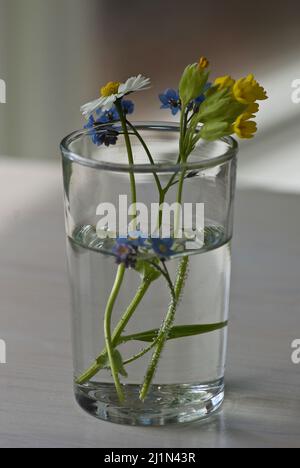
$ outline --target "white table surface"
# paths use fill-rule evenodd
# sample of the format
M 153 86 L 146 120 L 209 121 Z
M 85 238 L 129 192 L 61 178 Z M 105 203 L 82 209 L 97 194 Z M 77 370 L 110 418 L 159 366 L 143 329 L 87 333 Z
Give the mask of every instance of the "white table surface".
M 300 447 L 300 367 L 291 362 L 291 342 L 300 338 L 300 293 L 299 289 L 300 267 L 300 196 L 295 194 L 286 195 L 249 189 L 239 190 L 237 195 L 235 236 L 233 256 L 233 276 L 226 401 L 221 412 L 210 420 L 186 426 L 163 428 L 133 428 L 114 425 L 98 421 L 85 414 L 74 402 L 72 390 L 72 367 L 69 318 L 69 296 L 66 272 L 64 231 L 60 169 L 58 165 L 13 163 L 8 167 L 0 163 L 1 222 L 0 227 L 0 338 L 7 342 L 7 365 L 0 365 L 0 447 L 111 447 L 164 447 L 168 448 L 187 447 Z

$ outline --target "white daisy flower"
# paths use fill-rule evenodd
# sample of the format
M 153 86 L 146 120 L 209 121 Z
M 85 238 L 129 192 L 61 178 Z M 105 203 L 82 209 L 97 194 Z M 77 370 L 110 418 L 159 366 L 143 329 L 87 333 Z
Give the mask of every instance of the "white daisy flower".
M 126 83 L 120 85 L 119 89 L 119 93 L 122 96 L 133 92 L 145 90 L 150 88 L 151 84 L 150 78 L 146 78 L 140 74 L 139 76 L 129 78 L 126 82 Z
M 81 107 L 82 114 L 88 118 L 91 115 L 98 109 L 102 109 L 104 111 L 110 110 L 116 100 L 121 98 L 128 94 L 135 92 L 144 90 L 149 89 L 151 83 L 149 78 L 146 78 L 140 74 L 140 75 L 129 78 L 125 83 L 114 82 L 110 82 L 105 86 L 101 89 L 101 95 L 98 99 L 86 104 Z

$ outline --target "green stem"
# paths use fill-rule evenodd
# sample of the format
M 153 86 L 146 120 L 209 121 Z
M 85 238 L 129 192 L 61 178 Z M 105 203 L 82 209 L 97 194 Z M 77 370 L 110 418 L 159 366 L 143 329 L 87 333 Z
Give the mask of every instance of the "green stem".
M 128 365 L 132 363 L 141 358 L 148 353 L 156 346 L 157 342 L 157 340 L 154 340 L 151 345 L 144 349 L 140 352 L 129 359 L 125 361 L 124 362 L 124 366 Z
M 185 150 L 184 146 L 186 134 L 188 129 L 188 114 L 187 109 L 185 106 L 182 110 L 181 114 L 180 125 L 180 135 L 179 150 L 179 154 L 177 162 L 177 165 L 184 161 L 185 157 L 184 155 L 185 153 L 184 149 Z M 173 175 L 170 180 L 166 187 L 165 186 L 164 190 L 165 195 L 172 186 L 176 178 L 177 174 L 173 174 Z
M 187 108 L 185 105 L 182 109 L 181 113 L 180 126 L 180 158 L 182 159 L 183 152 L 184 146 L 184 140 L 187 128 Z
M 164 203 L 166 194 L 168 190 L 169 189 L 163 189 L 159 178 L 154 169 L 154 170 L 153 174 L 155 179 L 159 194 L 159 212 L 158 229 L 160 229 L 162 223 L 163 217 L 163 212 L 161 208 L 162 204 Z M 155 167 L 155 162 L 148 147 L 140 134 L 134 126 L 127 120 L 127 125 L 131 128 L 133 132 L 139 140 L 143 147 L 147 155 L 151 165 Z
M 148 290 L 153 280 L 145 278 L 141 284 L 135 296 L 130 305 L 121 319 L 116 328 L 113 335 L 113 342 L 116 346 L 122 334 L 128 324 L 134 313 L 137 309 Z
M 124 137 L 127 150 L 128 157 L 128 161 L 131 167 L 130 170 L 130 178 L 131 190 L 132 202 L 134 209 L 133 219 L 136 219 L 137 215 L 136 211 L 137 195 L 136 184 L 134 170 L 133 165 L 134 167 L 134 161 L 132 148 L 130 139 L 128 131 L 126 117 L 123 111 L 122 105 L 120 100 L 118 100 L 114 103 L 119 114 L 120 119 L 122 127 L 124 133 Z M 133 230 L 136 228 L 135 226 Z
M 121 336 L 127 325 L 138 307 L 146 294 L 153 280 L 145 278 L 141 284 L 135 296 L 117 326 L 113 334 L 112 343 L 114 347 L 118 345 Z M 97 358 L 91 367 L 78 378 L 76 382 L 78 385 L 82 385 L 88 382 L 97 374 L 104 368 L 107 362 L 107 352 L 106 347 Z
M 169 286 L 171 292 L 172 298 L 176 300 L 176 294 L 171 278 L 165 262 L 166 261 L 162 260 L 163 268 L 164 275 Z
M 172 296 L 175 297 L 175 293 L 172 281 L 170 277 L 170 275 L 167 269 L 164 261 L 162 261 L 163 267 L 162 269 L 159 265 L 158 265 L 154 263 L 150 262 L 153 267 L 159 271 L 166 280 L 171 292 Z
M 175 295 L 172 299 L 167 315 L 161 328 L 157 340 L 157 345 L 153 355 L 144 380 L 140 394 L 141 401 L 145 400 L 148 394 L 160 360 L 163 350 L 168 339 L 169 333 L 174 322 L 175 318 L 176 309 L 182 293 L 184 286 L 186 278 L 188 267 L 189 261 L 188 257 L 184 257 L 181 262 L 179 267 L 176 281 L 174 291 L 175 289 Z
M 174 185 L 176 177 L 177 177 L 177 172 L 176 174 L 175 172 L 169 181 L 167 185 L 164 189 L 164 193 L 166 194 L 173 185 Z M 179 160 L 178 165 L 180 162 Z
M 116 389 L 120 402 L 124 402 L 124 394 L 119 378 L 119 374 L 118 369 L 115 362 L 114 355 L 114 348 L 112 339 L 111 326 L 112 314 L 115 303 L 120 291 L 122 283 L 124 278 L 125 270 L 125 265 L 119 265 L 118 271 L 115 282 L 108 301 L 105 313 L 104 324 L 104 329 L 106 348 L 109 360 L 110 366 Z
M 175 231 L 174 229 L 175 238 L 181 237 L 182 232 L 181 234 L 179 231 L 180 223 L 180 213 L 182 204 L 183 192 L 183 188 L 185 179 L 186 171 L 183 170 L 180 176 L 177 197 L 177 208 L 175 218 Z
M 127 119 L 127 124 L 132 130 L 134 134 L 139 140 L 143 147 L 147 155 L 151 165 L 155 167 L 155 162 L 147 145 L 141 135 L 134 126 Z M 163 192 L 163 189 L 160 181 L 154 169 L 154 173 L 153 173 L 160 196 Z

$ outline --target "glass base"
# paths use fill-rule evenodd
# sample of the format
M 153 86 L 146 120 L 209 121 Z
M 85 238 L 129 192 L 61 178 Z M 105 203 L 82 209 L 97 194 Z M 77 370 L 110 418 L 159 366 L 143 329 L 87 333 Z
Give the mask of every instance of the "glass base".
M 124 387 L 126 396 L 126 400 L 124 404 L 120 405 L 113 384 L 92 384 L 81 386 L 75 385 L 75 394 L 78 404 L 89 414 L 99 419 L 113 423 L 134 426 L 161 426 L 173 424 L 184 424 L 207 418 L 213 414 L 221 407 L 224 400 L 224 380 L 223 379 L 206 384 L 162 385 L 163 386 L 154 385 L 147 399 L 144 403 L 140 402 L 139 397 L 140 386 L 136 385 L 129 385 Z

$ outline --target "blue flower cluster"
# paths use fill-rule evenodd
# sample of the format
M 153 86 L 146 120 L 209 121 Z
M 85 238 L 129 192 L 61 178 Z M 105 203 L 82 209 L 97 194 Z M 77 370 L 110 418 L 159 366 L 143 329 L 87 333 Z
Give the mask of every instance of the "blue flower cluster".
M 113 250 L 113 254 L 114 253 L 116 257 L 116 261 L 117 265 L 124 264 L 126 268 L 133 268 L 136 266 L 137 258 L 137 249 L 129 244 L 127 243 L 120 243 L 118 240 Z
M 174 240 L 171 238 L 155 238 L 147 239 L 141 232 L 137 231 L 132 233 L 127 237 L 122 237 L 118 238 L 112 251 L 116 258 L 116 264 L 124 264 L 128 268 L 134 268 L 138 259 L 138 255 L 141 250 L 139 249 L 144 249 L 148 253 L 152 251 L 158 257 L 162 260 L 166 260 L 176 253 L 174 249 Z
M 118 111 L 117 110 L 115 106 L 114 106 L 109 110 L 104 112 L 100 110 L 96 111 L 96 112 L 99 117 L 97 121 L 97 123 L 101 123 L 103 124 L 115 122 L 120 120 Z M 124 100 L 124 98 L 121 102 L 123 111 L 125 115 L 129 115 L 133 113 L 135 107 L 133 102 L 129 100 Z
M 88 130 L 94 144 L 98 146 L 104 145 L 108 147 L 108 146 L 117 144 L 119 133 L 113 126 L 113 122 L 114 123 L 120 120 L 119 113 L 114 105 L 110 110 L 104 112 L 100 110 L 96 111 L 98 118 L 95 118 L 92 114 L 84 128 Z M 134 113 L 134 103 L 129 100 L 122 100 L 122 106 L 124 114 L 127 115 Z
M 199 109 L 201 105 L 205 100 L 206 98 L 205 93 L 212 87 L 212 83 L 207 83 L 205 86 L 203 94 L 202 94 L 197 98 L 196 98 L 192 104 L 194 113 L 200 112 L 199 111 Z
M 161 109 L 170 109 L 174 117 L 182 108 L 180 99 L 179 92 L 172 88 L 168 88 L 165 92 L 159 95 L 159 98 L 161 102 Z M 205 94 L 207 90 L 211 88 L 212 84 L 208 82 L 205 87 L 204 92 L 197 98 L 192 102 L 191 102 L 188 110 L 195 113 L 199 111 L 200 106 L 205 100 Z
M 90 116 L 87 125 L 83 128 L 90 130 L 89 133 L 94 144 L 98 146 L 104 145 L 107 146 L 114 145 L 117 143 L 119 132 L 112 127 L 114 126 L 96 127 L 101 123 L 92 116 Z
M 163 93 L 159 95 L 159 98 L 162 104 L 160 109 L 170 109 L 173 115 L 175 116 L 181 109 L 181 102 L 178 91 L 169 88 Z

